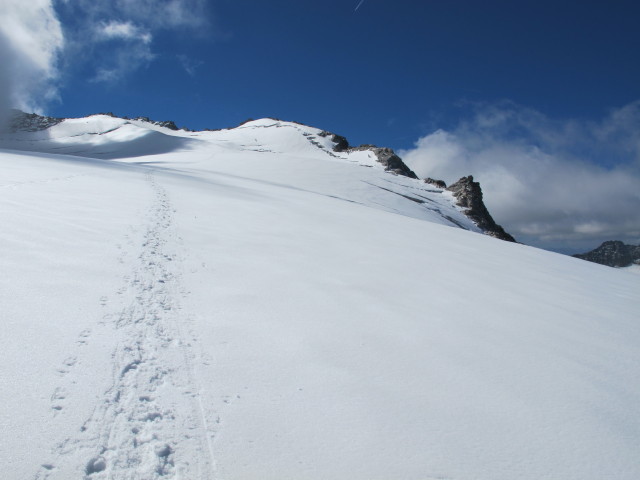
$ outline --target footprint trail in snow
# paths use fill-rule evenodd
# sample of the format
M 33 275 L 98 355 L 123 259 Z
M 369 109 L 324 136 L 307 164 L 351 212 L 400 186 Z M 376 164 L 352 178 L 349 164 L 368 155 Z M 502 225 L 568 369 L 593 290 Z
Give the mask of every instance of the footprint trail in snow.
M 181 324 L 189 319 L 182 313 L 180 303 L 181 291 L 178 254 L 168 250 L 177 244 L 172 217 L 173 212 L 167 191 L 158 183 L 153 173 L 147 173 L 146 179 L 154 194 L 153 204 L 148 214 L 148 226 L 136 261 L 130 274 L 125 277 L 123 287 L 113 296 L 122 298 L 122 310 L 104 316 L 115 330 L 118 341 L 112 355 L 112 384 L 102 397 L 90 418 L 81 426 L 77 435 L 68 438 L 54 448 L 52 461 L 43 464 L 35 478 L 39 480 L 55 480 L 70 475 L 91 480 L 179 478 L 208 479 L 213 477 L 214 463 L 208 429 L 193 371 L 194 354 L 182 334 Z M 64 407 L 65 389 L 61 384 L 51 398 L 54 414 Z M 69 357 L 64 363 L 64 368 L 72 368 L 77 357 Z M 102 297 L 101 304 L 108 305 L 107 297 Z

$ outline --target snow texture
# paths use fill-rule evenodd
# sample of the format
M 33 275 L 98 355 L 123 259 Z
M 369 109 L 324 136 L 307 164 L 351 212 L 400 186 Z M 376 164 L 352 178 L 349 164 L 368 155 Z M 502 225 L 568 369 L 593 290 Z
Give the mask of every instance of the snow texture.
M 3 347 L 0 351 L 0 449 L 3 453 L 3 478 L 48 480 L 85 479 L 245 479 L 588 480 L 640 478 L 640 276 L 625 269 L 614 269 L 485 236 L 460 210 L 450 192 L 388 172 L 366 151 L 334 152 L 332 141 L 312 127 L 267 119 L 250 122 L 234 129 L 204 133 L 174 130 L 142 121 L 97 116 L 63 121 L 43 130 L 4 134 L 0 140 L 0 253 Z

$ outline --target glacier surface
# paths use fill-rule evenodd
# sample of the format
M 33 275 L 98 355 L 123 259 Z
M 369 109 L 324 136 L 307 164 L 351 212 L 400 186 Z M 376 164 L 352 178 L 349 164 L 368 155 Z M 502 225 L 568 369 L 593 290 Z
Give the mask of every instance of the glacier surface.
M 4 322 L 0 358 L 0 449 L 3 453 L 3 479 L 243 479 L 587 480 L 640 479 L 640 275 L 485 236 L 455 205 L 451 193 L 385 171 L 368 151 L 333 153 L 331 140 L 315 128 L 265 118 L 233 129 L 205 132 L 175 131 L 145 122 L 100 115 L 64 121 L 43 131 L 5 134 L 0 137 L 0 302 Z

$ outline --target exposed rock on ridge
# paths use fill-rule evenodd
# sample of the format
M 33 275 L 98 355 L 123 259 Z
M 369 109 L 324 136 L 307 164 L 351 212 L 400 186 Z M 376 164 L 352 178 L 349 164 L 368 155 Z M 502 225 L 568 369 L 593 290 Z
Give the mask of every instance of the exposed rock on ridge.
M 148 117 L 143 116 L 132 118 L 126 116 L 120 117 L 110 112 L 102 113 L 100 114 L 105 115 L 115 118 L 121 118 L 127 120 L 141 121 L 162 127 L 164 127 L 174 131 L 181 130 L 192 131 L 186 128 L 181 128 L 177 126 L 174 122 L 170 120 L 162 121 L 157 121 L 153 120 Z
M 18 131 L 26 131 L 31 132 L 44 130 L 62 122 L 67 119 L 62 118 L 43 116 L 33 113 L 26 113 L 16 109 L 12 109 L 10 113 L 9 130 L 14 133 Z M 125 120 L 130 120 L 141 121 L 173 130 L 181 129 L 172 121 L 154 121 L 147 117 L 140 117 L 132 118 L 124 116 L 120 117 L 110 112 L 105 112 L 97 115 L 104 115 L 116 118 L 121 118 Z
M 473 176 L 468 176 L 462 178 L 447 188 L 447 190 L 452 192 L 457 201 L 458 206 L 465 208 L 464 214 L 469 218 L 488 235 L 507 241 L 516 242 L 515 238 L 509 234 L 499 225 L 492 218 L 484 204 L 482 191 L 479 183 L 473 181 Z M 434 182 L 442 182 L 431 179 Z
M 32 132 L 44 130 L 53 126 L 65 120 L 62 118 L 43 116 L 33 113 L 29 114 L 13 108 L 10 112 L 8 127 L 10 132 L 14 133 L 18 131 L 25 131 Z
M 360 145 L 362 146 L 352 148 L 348 151 L 355 151 L 368 150 L 374 153 L 377 158 L 377 161 L 385 167 L 385 170 L 414 179 L 418 179 L 417 175 L 412 171 L 392 149 L 378 147 L 374 145 Z
M 429 177 L 425 179 L 424 178 L 424 183 L 432 185 L 438 188 L 445 189 L 447 188 L 446 183 L 442 180 L 437 180 L 430 177 Z
M 479 183 L 473 181 L 473 176 L 461 178 L 447 189 L 445 182 L 428 178 L 423 181 L 437 188 L 450 190 L 457 200 L 457 204 L 466 209 L 463 213 L 488 235 L 507 241 L 515 242 L 515 239 L 493 220 L 482 200 L 482 193 Z M 416 175 L 392 149 L 379 147 L 370 144 L 366 144 L 355 147 L 350 146 L 348 141 L 345 137 L 322 130 L 318 135 L 322 137 L 329 137 L 333 144 L 333 152 L 339 153 L 344 152 L 367 151 L 373 153 L 379 163 L 383 165 L 386 171 L 413 179 L 419 179 Z M 14 109 L 9 126 L 12 131 L 35 131 L 44 130 L 61 122 L 66 119 L 29 114 Z M 141 121 L 173 130 L 193 131 L 186 128 L 180 128 L 172 121 L 154 121 L 146 117 L 119 117 L 110 112 L 100 114 L 127 120 Z M 312 140 L 313 136 L 309 134 L 303 134 L 310 137 L 311 143 L 322 148 L 331 155 L 335 156 L 323 146 Z
M 612 267 L 626 267 L 635 264 L 640 265 L 640 245 L 635 246 L 625 244 L 621 241 L 606 241 L 597 248 L 589 252 L 582 254 L 575 254 L 574 257 Z
M 515 238 L 508 233 L 493 220 L 484 203 L 482 191 L 479 182 L 474 182 L 472 176 L 462 178 L 447 188 L 445 181 L 428 178 L 423 181 L 440 189 L 451 191 L 457 200 L 457 205 L 466 209 L 463 213 L 475 223 L 486 234 L 505 241 L 516 242 Z M 411 178 L 418 179 L 416 175 L 391 148 L 381 148 L 374 145 L 362 145 L 358 147 L 351 147 L 345 137 L 325 131 L 318 134 L 323 137 L 329 137 L 334 144 L 333 151 L 335 152 L 371 151 L 375 154 L 378 162 L 385 166 L 385 170 Z
M 332 132 L 323 131 L 319 133 L 319 136 L 324 137 L 330 137 L 330 140 L 334 143 L 333 152 L 344 152 L 351 148 L 350 147 L 349 143 L 346 137 L 331 133 Z
M 158 126 L 167 128 L 176 131 L 181 129 L 171 120 L 165 121 L 156 121 L 152 120 L 147 117 L 137 117 L 131 120 L 133 120 L 142 121 L 153 124 Z
M 377 161 L 385 167 L 385 170 L 400 175 L 415 179 L 418 179 L 417 175 L 412 171 L 392 149 L 378 147 L 374 145 L 366 144 L 356 147 L 351 147 L 345 137 L 324 131 L 318 134 L 323 137 L 331 137 L 331 141 L 335 144 L 333 148 L 334 152 L 371 151 L 376 157 Z

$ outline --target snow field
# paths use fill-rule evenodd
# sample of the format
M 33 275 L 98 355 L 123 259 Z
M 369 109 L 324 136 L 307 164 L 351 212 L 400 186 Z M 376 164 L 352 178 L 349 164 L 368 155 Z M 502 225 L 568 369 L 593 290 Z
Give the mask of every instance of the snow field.
M 450 197 L 420 182 L 385 173 L 363 153 L 333 155 L 317 129 L 265 120 L 221 132 L 171 132 L 145 123 L 97 119 L 61 123 L 47 132 L 7 140 L 13 147 L 63 147 L 77 156 L 0 151 L 0 245 L 0 303 L 2 307 L 4 348 L 0 350 L 0 426 L 0 451 L 8 452 L 5 468 L 14 479 L 284 479 L 384 478 L 470 480 L 639 478 L 637 447 L 640 439 L 639 276 L 483 236 L 453 205 Z M 472 231 L 455 228 L 449 217 Z

